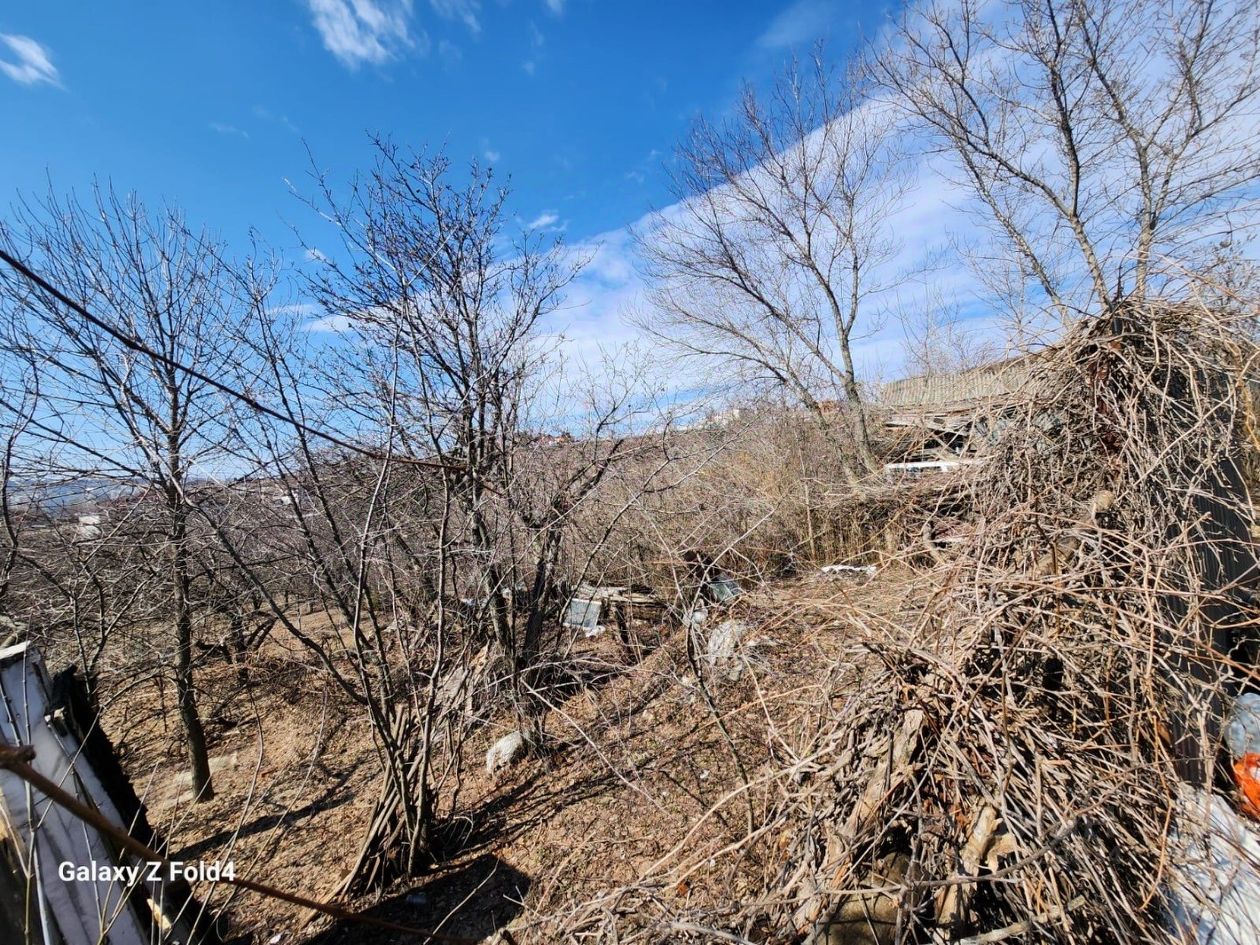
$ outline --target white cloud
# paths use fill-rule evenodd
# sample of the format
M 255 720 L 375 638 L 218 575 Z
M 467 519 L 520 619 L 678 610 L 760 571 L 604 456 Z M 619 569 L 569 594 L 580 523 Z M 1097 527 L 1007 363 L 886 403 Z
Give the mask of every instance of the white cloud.
M 562 15 L 564 11 L 566 0 L 545 0 L 545 4 L 549 11 L 555 15 Z
M 527 224 L 526 228 L 530 230 L 547 229 L 554 227 L 559 221 L 559 215 L 553 211 L 545 211 Z
M 761 49 L 771 50 L 788 48 L 808 43 L 823 36 L 828 32 L 838 16 L 834 0 L 798 0 L 773 19 L 766 31 L 757 39 L 757 44 Z
M 522 70 L 528 75 L 534 75 L 536 71 L 536 62 L 533 60 L 527 60 L 522 63 Z
M 15 60 L 0 59 L 0 71 L 19 84 L 28 85 L 43 83 L 60 86 L 58 69 L 53 65 L 49 48 L 27 36 L 8 34 L 0 34 L 0 44 L 6 47 Z
M 479 19 L 480 4 L 478 0 L 430 0 L 430 5 L 437 14 L 444 19 L 461 22 L 474 34 L 478 34 L 482 28 Z
M 870 300 L 871 314 L 855 339 L 854 352 L 862 377 L 873 382 L 904 373 L 906 328 L 894 313 L 906 313 L 911 319 L 942 307 L 961 314 L 964 329 L 979 338 L 1001 339 L 1002 326 L 990 303 L 990 295 L 955 250 L 955 237 L 982 240 L 969 209 L 969 193 L 949 178 L 945 156 L 928 154 L 918 160 L 908 197 L 885 223 L 886 232 L 896 235 L 901 249 L 870 275 L 877 295 Z M 568 290 L 565 305 L 551 317 L 548 331 L 568 358 L 591 367 L 606 353 L 617 348 L 658 344 L 635 327 L 635 316 L 650 312 L 648 287 L 641 272 L 632 233 L 638 232 L 649 240 L 656 225 L 681 219 L 682 207 L 676 203 L 627 226 L 571 245 L 567 251 L 587 263 Z M 685 393 L 700 383 L 697 364 L 683 369 L 664 351 L 655 358 L 662 389 Z M 924 271 L 924 260 L 937 252 L 946 258 L 935 269 Z
M 218 121 L 209 123 L 209 128 L 220 135 L 231 136 L 237 136 L 248 140 L 250 136 L 248 132 L 233 125 Z
M 484 152 L 484 158 L 490 163 L 497 163 L 501 158 L 501 153 L 498 151 L 487 147 Z
M 324 46 L 346 66 L 354 69 L 365 63 L 378 65 L 392 60 L 404 50 L 414 47 L 416 42 L 411 33 L 412 0 L 307 0 L 316 30 L 320 33 Z
M 273 113 L 265 107 L 257 104 L 253 109 L 253 114 L 261 120 L 277 124 L 294 134 L 301 135 L 300 129 L 286 115 Z
M 275 316 L 292 315 L 309 315 L 318 311 L 319 307 L 313 303 L 293 303 L 274 306 L 267 309 L 268 313 Z
M 309 332 L 320 333 L 341 334 L 349 332 L 353 326 L 353 322 L 349 317 L 342 315 L 330 315 L 307 322 L 303 327 Z

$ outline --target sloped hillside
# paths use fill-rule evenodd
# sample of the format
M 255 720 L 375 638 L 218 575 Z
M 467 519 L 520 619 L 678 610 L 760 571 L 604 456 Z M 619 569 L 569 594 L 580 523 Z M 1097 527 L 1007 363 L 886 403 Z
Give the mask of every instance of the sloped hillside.
M 555 704 L 546 721 L 547 743 L 532 756 L 490 777 L 479 763 L 489 746 L 505 732 L 506 720 L 489 718 L 467 749 L 468 767 L 446 840 L 452 858 L 412 886 L 396 888 L 381 901 L 353 904 L 379 918 L 479 940 L 507 926 L 518 941 L 545 938 L 575 908 L 617 910 L 619 890 L 649 889 L 665 903 L 723 909 L 769 887 L 780 839 L 761 829 L 789 771 L 808 772 L 819 725 L 842 700 L 861 696 L 863 666 L 878 656 L 870 646 L 872 627 L 893 627 L 925 594 L 923 582 L 908 570 L 892 567 L 869 579 L 865 574 L 818 575 L 753 590 L 695 634 L 690 654 L 682 628 L 668 629 L 632 664 L 610 634 L 585 642 L 571 656 L 586 683 Z M 368 733 L 334 691 L 313 687 L 301 650 L 277 636 L 253 673 L 270 677 L 247 698 L 230 666 L 218 667 L 213 682 L 220 700 L 212 754 L 219 794 L 208 804 L 195 805 L 177 759 L 141 770 L 133 762 L 159 752 L 163 737 L 160 715 L 141 728 L 149 734 L 128 744 L 133 777 L 177 859 L 232 860 L 247 877 L 315 898 L 331 895 L 355 851 L 373 800 L 369 786 L 376 762 Z M 206 886 L 198 891 L 214 905 L 225 903 L 233 940 L 263 943 L 313 939 L 322 943 L 380 942 L 388 931 L 331 920 L 265 897 Z M 108 713 L 136 732 L 134 713 L 153 694 L 137 690 Z

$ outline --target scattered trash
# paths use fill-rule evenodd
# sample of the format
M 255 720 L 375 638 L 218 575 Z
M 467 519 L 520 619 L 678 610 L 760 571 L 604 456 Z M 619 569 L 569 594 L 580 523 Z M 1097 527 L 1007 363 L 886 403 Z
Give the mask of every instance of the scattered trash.
M 708 582 L 706 586 L 709 598 L 715 603 L 721 604 L 726 603 L 741 595 L 743 591 L 737 581 L 729 575 L 724 573 L 719 573 L 716 577 Z
M 697 629 L 703 625 L 707 619 L 708 613 L 706 608 L 698 607 L 687 612 L 683 618 L 683 624 L 686 629 L 691 630 Z
M 1245 813 L 1254 818 L 1260 819 L 1260 753 L 1249 753 L 1234 762 L 1233 769 L 1235 779 L 1241 795 L 1241 806 Z
M 654 619 L 665 608 L 659 598 L 651 589 L 641 585 L 600 585 L 582 584 L 577 587 L 561 619 L 563 626 L 582 630 L 586 638 L 598 637 L 608 629 L 615 628 L 625 644 L 629 642 L 629 631 L 634 622 Z
M 1249 692 L 1241 695 L 1236 701 L 1230 714 L 1226 728 L 1226 742 L 1233 758 L 1239 758 L 1248 753 L 1260 753 L 1260 693 Z
M 824 575 L 845 574 L 860 574 L 869 577 L 873 576 L 876 571 L 875 565 L 856 566 L 844 564 L 833 564 L 824 566 L 820 570 L 820 574 Z
M 417 907 L 424 907 L 428 906 L 430 901 L 427 893 L 421 889 L 410 893 L 405 898 L 405 902 L 409 905 Z
M 588 638 L 597 635 L 600 630 L 599 621 L 602 605 L 599 601 L 574 597 L 570 602 L 562 621 L 563 625 L 582 629 Z
M 1226 800 L 1183 785 L 1178 801 L 1177 849 L 1173 862 L 1177 863 L 1177 878 L 1169 896 L 1169 917 L 1173 932 L 1183 938 L 1190 936 L 1201 945 L 1249 945 L 1260 940 L 1260 839 L 1253 827 L 1235 813 Z
M 710 665 L 717 665 L 733 658 L 739 643 L 748 630 L 748 626 L 743 620 L 725 620 L 715 628 L 708 642 L 707 654 Z
M 724 621 L 716 626 L 709 639 L 706 653 L 709 665 L 713 668 L 727 665 L 726 677 L 732 682 L 739 679 L 743 671 L 743 663 L 735 659 L 738 647 L 750 628 L 745 621 L 732 619 Z
M 1242 694 L 1235 703 L 1226 728 L 1226 742 L 1233 760 L 1233 773 L 1242 798 L 1242 807 L 1245 813 L 1260 820 L 1260 694 L 1250 692 Z
M 518 731 L 514 731 L 495 742 L 488 751 L 486 757 L 486 764 L 487 774 L 493 775 L 502 768 L 508 767 L 525 756 L 527 745 L 524 735 Z

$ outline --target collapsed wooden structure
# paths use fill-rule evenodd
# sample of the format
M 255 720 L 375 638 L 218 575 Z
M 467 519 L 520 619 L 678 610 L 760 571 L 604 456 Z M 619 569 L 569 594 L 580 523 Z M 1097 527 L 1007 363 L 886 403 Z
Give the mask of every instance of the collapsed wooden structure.
M 999 436 L 1008 417 L 1021 401 L 1036 366 L 1046 357 L 1045 353 L 1027 354 L 957 372 L 915 376 L 888 383 L 880 391 L 878 409 L 882 414 L 884 427 L 896 445 L 893 453 L 898 457 L 884 466 L 886 474 L 915 476 L 950 470 L 977 462 L 984 448 Z

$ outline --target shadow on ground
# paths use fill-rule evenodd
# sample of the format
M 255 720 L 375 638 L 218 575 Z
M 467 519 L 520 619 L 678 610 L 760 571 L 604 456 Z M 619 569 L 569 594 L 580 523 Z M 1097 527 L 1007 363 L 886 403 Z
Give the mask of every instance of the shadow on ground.
M 343 790 L 362 764 L 361 759 L 339 775 L 336 780 L 318 798 L 299 808 L 282 810 L 273 814 L 259 816 L 246 824 L 234 825 L 173 852 L 170 857 L 185 862 L 203 857 L 232 841 L 248 837 L 287 824 L 291 824 L 308 817 L 339 806 L 352 798 Z
M 361 914 L 395 923 L 440 932 L 446 935 L 475 940 L 489 939 L 522 912 L 522 903 L 532 883 L 529 877 L 495 856 L 487 854 L 470 861 L 439 870 L 408 892 L 389 897 Z M 399 941 L 417 941 L 416 937 L 350 922 L 340 922 L 310 940 L 308 945 L 361 945 Z

